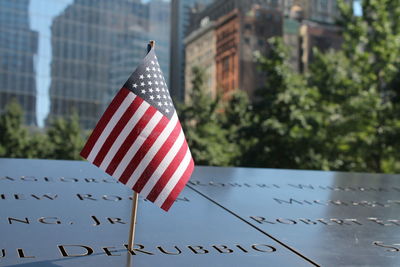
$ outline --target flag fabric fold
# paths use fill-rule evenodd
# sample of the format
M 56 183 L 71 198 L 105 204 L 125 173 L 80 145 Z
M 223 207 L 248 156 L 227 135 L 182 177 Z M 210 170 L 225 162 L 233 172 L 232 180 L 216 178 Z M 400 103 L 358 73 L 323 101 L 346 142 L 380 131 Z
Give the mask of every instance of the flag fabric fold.
M 153 47 L 152 47 L 141 63 L 113 99 L 96 126 L 81 152 L 81 156 L 141 195 L 156 204 L 167 212 L 189 179 L 194 169 L 194 163 L 165 81 Z

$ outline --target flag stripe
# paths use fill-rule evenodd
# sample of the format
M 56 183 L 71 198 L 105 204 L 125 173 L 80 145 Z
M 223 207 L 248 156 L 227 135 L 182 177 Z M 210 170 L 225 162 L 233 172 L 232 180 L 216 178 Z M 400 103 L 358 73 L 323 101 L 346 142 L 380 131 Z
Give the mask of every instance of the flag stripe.
M 175 186 L 178 181 L 182 176 L 184 172 L 187 168 L 189 165 L 191 159 L 189 150 L 188 149 L 186 154 L 184 158 L 181 163 L 168 182 L 156 199 L 154 203 L 158 205 L 159 206 L 163 205 L 162 204 L 167 198 L 172 190 Z
M 107 138 L 117 122 L 119 121 L 121 117 L 134 99 L 136 95 L 132 94 L 128 94 L 123 101 L 118 109 L 114 114 L 107 125 L 105 127 L 88 156 L 87 159 L 88 161 L 93 162 L 96 156 L 106 139 Z
M 171 177 L 178 167 L 183 159 L 188 149 L 186 142 L 184 142 L 173 160 L 168 167 L 161 176 L 159 180 L 158 180 L 156 184 L 151 184 L 152 188 L 148 187 L 148 189 L 146 190 L 142 190 L 143 196 L 146 196 L 147 199 L 153 202 L 155 201 L 157 197 L 168 182 Z M 147 195 L 147 190 L 152 190 Z M 146 188 L 150 183 L 149 181 L 146 185 Z
M 141 146 L 161 119 L 163 115 L 159 112 L 152 106 L 150 106 L 148 111 L 142 118 L 137 125 L 133 130 L 127 140 L 135 140 L 132 145 L 132 141 L 129 149 L 121 161 L 114 173 L 115 177 L 120 177 L 120 181 L 125 184 L 129 176 L 124 172 L 127 168 L 129 163 L 136 153 Z
M 145 156 L 149 154 L 148 153 L 151 148 L 158 138 L 162 132 L 166 127 L 170 121 L 169 121 L 167 117 L 163 116 L 162 115 L 161 119 L 152 131 L 148 137 L 140 147 L 127 166 L 127 167 L 122 175 L 122 177 L 128 177 L 132 175 L 132 174 L 140 164 Z M 122 183 L 126 180 L 121 180 Z
M 139 187 L 141 188 L 134 187 L 134 191 L 135 190 L 146 195 L 150 192 L 152 186 L 159 180 L 161 176 L 167 168 L 178 152 L 182 144 L 185 140 L 185 138 L 182 130 L 181 129 L 180 133 L 176 139 L 177 140 L 173 140 L 173 144 L 172 146 L 159 165 L 152 175 L 147 175 L 148 179 L 145 180 L 147 181 L 142 181 L 141 184 L 145 185 L 144 190 L 145 188 L 144 192 L 141 192 L 143 186 Z M 172 140 L 167 140 L 170 141 Z
M 110 120 L 122 102 L 130 91 L 125 88 L 121 88 L 110 104 L 99 121 L 96 126 L 84 147 L 81 152 L 81 156 L 85 158 L 87 158 L 90 152 L 101 134 L 106 125 Z
M 121 132 L 125 127 L 132 116 L 141 105 L 143 101 L 144 100 L 139 97 L 135 97 L 134 101 L 132 102 L 116 125 L 107 138 L 100 150 L 93 163 L 97 166 L 100 166 L 104 159 L 107 154 L 117 138 L 119 137 Z
M 167 198 L 164 202 L 160 207 L 166 211 L 168 211 L 171 206 L 174 202 L 177 197 L 181 192 L 184 188 L 192 173 L 194 168 L 194 163 L 192 159 L 190 157 L 190 162 L 186 169 L 186 170 L 179 179 L 178 183 L 176 185 L 169 194 Z
M 145 184 L 149 178 L 154 173 L 165 156 L 171 148 L 173 146 L 173 142 L 179 134 L 181 130 L 180 126 L 177 120 L 173 120 L 175 121 L 175 128 L 172 123 L 168 126 L 172 126 L 168 129 L 169 135 L 163 135 L 163 133 L 153 146 L 151 150 L 142 161 L 136 170 L 131 176 L 133 176 L 136 178 L 133 178 L 128 186 L 132 188 L 139 180 L 139 184 Z
M 144 100 L 138 109 L 135 114 L 133 114 L 131 118 L 114 143 L 109 152 L 106 156 L 102 164 L 101 163 L 101 168 L 105 170 L 108 174 L 112 175 L 115 170 L 127 152 L 130 146 L 134 142 L 133 137 L 137 130 L 137 126 L 142 117 L 151 106 L 146 102 Z

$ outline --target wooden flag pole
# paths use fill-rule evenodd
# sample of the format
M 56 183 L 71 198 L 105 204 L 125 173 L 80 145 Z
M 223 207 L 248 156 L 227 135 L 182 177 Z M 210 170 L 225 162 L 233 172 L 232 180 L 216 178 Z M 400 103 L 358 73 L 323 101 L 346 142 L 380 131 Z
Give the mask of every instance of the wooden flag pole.
M 136 222 L 138 202 L 138 193 L 134 191 L 133 196 L 132 208 L 131 217 L 130 233 L 129 240 L 128 249 L 131 251 L 134 245 L 134 241 L 135 233 Z
M 128 249 L 131 251 L 134 245 L 134 241 L 136 224 L 137 213 L 138 201 L 138 193 L 134 191 L 133 194 L 132 210 L 131 215 L 131 220 L 130 231 Z M 149 41 L 149 43 L 147 47 L 147 52 L 150 52 L 151 48 L 154 47 L 155 43 L 155 41 Z

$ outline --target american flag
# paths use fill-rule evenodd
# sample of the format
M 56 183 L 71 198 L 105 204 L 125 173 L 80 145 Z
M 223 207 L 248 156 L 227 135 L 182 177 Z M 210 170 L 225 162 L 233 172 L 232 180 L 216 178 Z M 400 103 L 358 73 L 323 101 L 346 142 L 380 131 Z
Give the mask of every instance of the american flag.
M 108 107 L 99 121 L 81 152 L 81 156 L 141 195 L 154 203 L 167 212 L 189 179 L 194 169 L 194 163 L 169 93 L 168 89 L 153 48 L 151 48 L 141 64 L 137 68 L 117 94 Z

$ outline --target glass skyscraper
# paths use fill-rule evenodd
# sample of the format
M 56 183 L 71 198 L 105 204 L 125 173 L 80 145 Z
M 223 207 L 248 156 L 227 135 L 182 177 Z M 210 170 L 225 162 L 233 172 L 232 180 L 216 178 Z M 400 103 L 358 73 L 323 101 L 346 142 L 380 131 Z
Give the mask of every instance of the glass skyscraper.
M 24 109 L 27 124 L 42 126 L 59 116 L 68 116 L 74 112 L 78 113 L 82 127 L 88 129 L 93 127 L 116 92 L 124 83 L 145 55 L 148 41 L 152 39 L 156 41 L 157 54 L 164 73 L 169 74 L 170 2 L 165 0 L 0 0 L 0 113 L 12 98 L 16 98 Z
M 0 112 L 3 112 L 6 105 L 13 99 L 17 100 L 24 110 L 25 118 L 25 123 L 29 125 L 36 125 L 36 80 L 35 59 L 37 55 L 38 41 L 38 34 L 30 28 L 29 15 L 29 0 L 1 0 L 0 3 Z

